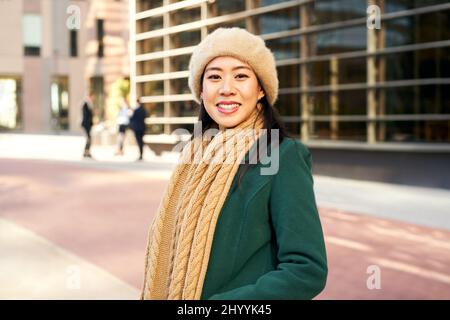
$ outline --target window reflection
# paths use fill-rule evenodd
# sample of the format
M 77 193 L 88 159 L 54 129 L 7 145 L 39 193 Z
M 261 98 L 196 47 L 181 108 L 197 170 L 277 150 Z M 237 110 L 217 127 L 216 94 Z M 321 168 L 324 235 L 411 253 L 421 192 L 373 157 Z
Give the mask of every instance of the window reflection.
M 155 74 L 162 73 L 163 71 L 163 60 L 161 59 L 156 59 L 158 60 L 139 61 L 136 66 L 137 70 L 136 71 L 138 76 L 141 75 Z
M 171 35 L 171 47 L 172 49 L 185 47 L 198 45 L 197 44 L 201 41 L 201 34 L 199 30 L 194 30 L 196 31 L 187 31 L 178 33 Z
M 136 22 L 136 29 L 137 33 L 141 33 L 146 32 L 157 30 L 163 28 L 163 17 L 161 16 L 155 16 L 157 17 L 152 17 L 143 19 Z
M 174 56 L 170 58 L 171 64 L 171 70 L 172 72 L 179 71 L 184 71 L 188 70 L 190 58 L 190 55 L 181 55 L 179 56 Z
M 295 36 L 293 37 L 288 37 L 270 40 L 266 40 L 266 45 L 271 49 L 274 55 L 276 60 L 280 60 L 300 57 L 300 36 Z
M 449 121 L 429 121 L 388 121 L 377 124 L 378 137 L 379 141 L 388 142 L 449 142 L 450 125 Z
M 173 113 L 174 114 L 179 117 L 188 117 L 197 116 L 198 107 L 196 103 L 193 101 L 181 101 L 179 102 L 171 102 L 171 109 Z
M 450 85 L 425 85 L 421 86 L 411 86 L 388 88 L 379 89 L 377 94 L 380 101 L 380 114 L 383 114 L 383 109 L 385 114 L 450 114 L 450 93 L 449 95 Z
M 177 10 L 172 13 L 171 15 L 171 19 L 170 21 L 172 25 L 178 25 L 192 22 L 200 20 L 201 11 L 199 6 L 198 8 L 193 8 Z
M 171 90 L 171 94 L 185 94 L 190 93 L 190 90 L 188 84 L 188 79 L 186 78 L 182 78 L 180 79 L 172 79 L 170 80 Z
M 440 4 L 448 3 L 448 0 L 388 0 L 390 1 L 385 1 L 385 5 L 384 3 L 386 13 L 390 13 L 400 11 L 413 9 L 423 7 Z
M 284 116 L 300 116 L 301 114 L 300 103 L 300 98 L 299 94 L 280 94 L 276 103 L 276 107 L 281 115 Z
M 152 96 L 163 95 L 164 93 L 164 82 L 162 81 L 150 81 L 148 82 L 140 83 L 138 84 L 139 88 L 139 92 L 141 92 L 141 95 L 146 96 Z
M 315 15 L 315 24 L 323 24 L 335 22 L 348 20 L 357 18 L 366 17 L 367 1 L 363 0 L 316 0 L 314 3 L 314 8 L 313 12 Z
M 353 51 L 366 50 L 367 40 L 367 30 L 365 26 L 360 26 L 356 27 L 342 29 L 322 32 L 308 36 L 308 40 L 310 48 L 310 54 L 315 55 L 320 55 Z
M 310 127 L 310 136 L 312 139 L 323 140 L 335 140 L 358 141 L 366 141 L 366 133 L 367 127 L 366 122 L 358 121 L 340 121 L 335 123 L 327 122 L 317 121 L 312 123 Z
M 7 129 L 17 129 L 21 127 L 21 110 L 20 106 L 21 86 L 21 82 L 19 78 L 10 77 L 0 78 L 0 130 Z
M 292 88 L 299 87 L 301 83 L 301 79 L 300 66 L 297 64 L 294 65 L 278 66 L 277 69 L 279 81 L 279 87 L 282 88 Z
M 217 0 L 211 3 L 210 2 L 209 8 L 213 14 L 213 16 L 216 16 L 229 14 L 245 10 L 245 1 L 239 0 Z
M 138 54 L 144 54 L 154 52 L 162 51 L 163 49 L 163 40 L 162 36 L 157 38 L 152 38 L 139 41 L 137 41 L 136 46 L 137 55 Z
M 260 34 L 264 34 L 282 31 L 296 29 L 300 27 L 299 16 L 299 8 L 291 8 L 272 12 L 253 17 L 253 21 L 256 29 L 254 33 Z

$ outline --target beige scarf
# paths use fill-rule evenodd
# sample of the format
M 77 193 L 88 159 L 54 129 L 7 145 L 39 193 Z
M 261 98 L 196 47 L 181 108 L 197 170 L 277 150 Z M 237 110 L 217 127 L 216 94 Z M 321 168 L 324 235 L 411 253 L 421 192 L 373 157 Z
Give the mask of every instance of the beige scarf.
M 211 140 L 206 137 L 196 137 L 185 146 L 180 156 L 179 162 L 172 175 L 159 207 L 158 212 L 150 226 L 145 264 L 144 285 L 140 299 L 164 299 L 175 300 L 179 299 L 196 300 L 200 299 L 209 259 L 216 223 L 240 163 L 255 142 L 260 137 L 263 124 L 262 116 L 257 117 L 256 109 L 250 117 L 237 126 L 231 129 L 220 130 Z

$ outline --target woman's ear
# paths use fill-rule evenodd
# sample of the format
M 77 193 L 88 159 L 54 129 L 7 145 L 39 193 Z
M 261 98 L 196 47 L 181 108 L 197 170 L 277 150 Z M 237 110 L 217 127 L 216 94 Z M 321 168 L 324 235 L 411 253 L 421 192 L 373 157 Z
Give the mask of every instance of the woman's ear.
M 263 89 L 261 87 L 258 94 L 258 99 L 256 100 L 260 101 L 265 95 L 265 93 Z

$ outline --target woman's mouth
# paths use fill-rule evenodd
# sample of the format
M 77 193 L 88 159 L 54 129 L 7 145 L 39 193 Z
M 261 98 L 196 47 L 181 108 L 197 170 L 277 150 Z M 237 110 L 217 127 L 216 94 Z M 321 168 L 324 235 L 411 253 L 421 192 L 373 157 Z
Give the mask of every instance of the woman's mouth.
M 215 106 L 217 106 L 218 111 L 224 114 L 229 114 L 233 113 L 237 111 L 240 105 L 239 103 L 226 104 L 224 103 L 219 103 Z

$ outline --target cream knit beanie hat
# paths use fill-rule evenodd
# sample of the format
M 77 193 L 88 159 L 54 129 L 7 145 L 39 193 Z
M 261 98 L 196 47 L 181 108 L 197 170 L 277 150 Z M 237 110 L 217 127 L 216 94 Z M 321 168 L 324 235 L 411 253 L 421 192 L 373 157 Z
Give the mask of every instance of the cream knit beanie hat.
M 253 70 L 258 78 L 267 98 L 268 103 L 273 106 L 276 101 L 278 94 L 278 83 L 277 71 L 274 57 L 271 51 L 267 48 L 263 39 L 241 28 L 234 27 L 232 28 L 218 28 L 202 40 L 195 48 L 191 57 L 189 67 L 189 77 L 188 81 L 190 89 L 196 101 L 200 104 L 200 95 L 201 91 L 202 75 L 207 64 L 216 57 L 223 56 L 230 56 L 240 60 L 248 64 Z

